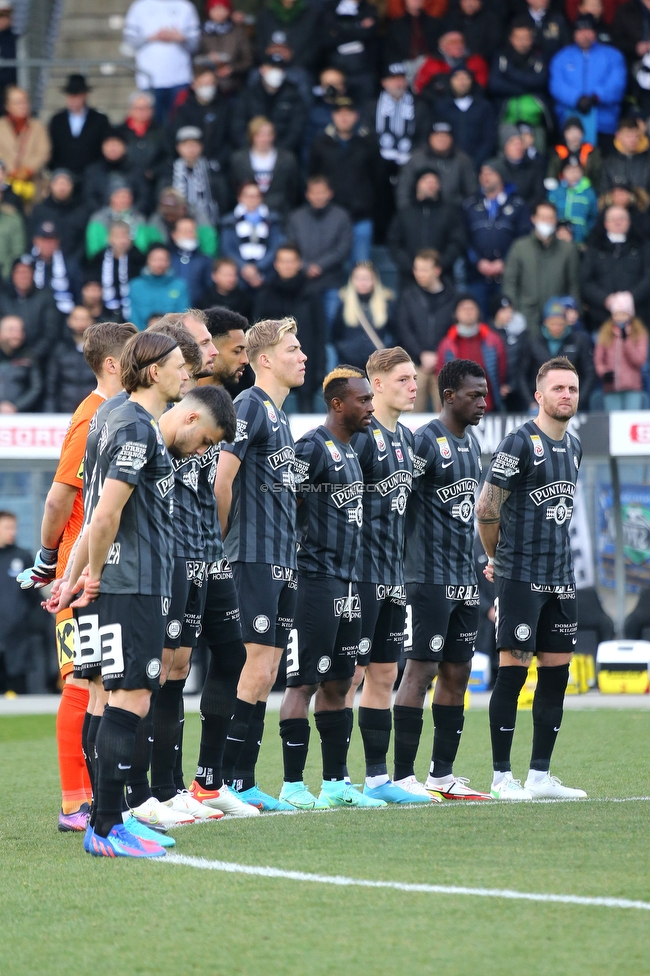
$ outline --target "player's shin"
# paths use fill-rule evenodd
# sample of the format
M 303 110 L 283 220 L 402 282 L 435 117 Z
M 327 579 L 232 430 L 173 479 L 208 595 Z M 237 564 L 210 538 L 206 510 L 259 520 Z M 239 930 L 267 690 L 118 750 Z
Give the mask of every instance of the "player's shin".
M 503 774 L 511 770 L 510 756 L 516 721 L 518 697 L 527 677 L 527 668 L 522 666 L 500 666 L 489 706 L 489 716 L 494 770 L 496 774 L 495 781 Z
M 563 703 L 569 675 L 569 664 L 559 666 L 538 668 L 538 680 L 532 706 L 533 728 L 533 737 L 532 754 L 530 766 L 531 774 L 535 772 L 544 773 L 550 769 L 550 761 L 563 716 Z

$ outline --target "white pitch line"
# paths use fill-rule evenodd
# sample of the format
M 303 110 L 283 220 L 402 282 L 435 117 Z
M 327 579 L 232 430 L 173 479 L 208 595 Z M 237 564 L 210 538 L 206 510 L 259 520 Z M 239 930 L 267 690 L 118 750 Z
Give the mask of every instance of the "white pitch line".
M 505 889 L 492 889 L 368 880 L 342 876 L 331 876 L 292 871 L 268 867 L 245 865 L 231 862 L 215 861 L 175 854 L 167 854 L 159 863 L 187 866 L 199 869 L 320 884 L 369 888 L 390 889 L 404 892 L 470 896 L 549 903 L 571 904 L 583 906 L 641 910 L 650 911 L 650 902 L 616 898 L 521 892 Z

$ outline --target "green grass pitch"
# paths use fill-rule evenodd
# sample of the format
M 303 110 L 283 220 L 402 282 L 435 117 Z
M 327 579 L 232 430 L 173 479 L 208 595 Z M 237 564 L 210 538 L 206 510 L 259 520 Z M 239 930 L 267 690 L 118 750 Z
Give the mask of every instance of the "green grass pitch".
M 4 976 L 119 976 L 251 976 L 367 976 L 470 976 L 589 976 L 650 973 L 650 911 L 318 884 L 312 882 L 221 873 L 175 864 L 94 859 L 82 852 L 81 835 L 59 835 L 55 829 L 59 794 L 53 716 L 0 718 L 0 765 L 3 788 L 0 815 L 0 970 Z M 431 809 L 348 810 L 222 822 L 178 829 L 176 853 L 195 857 L 352 878 L 650 901 L 650 802 L 432 805 Z M 637 711 L 586 711 L 566 713 L 553 768 L 567 784 L 585 788 L 591 798 L 650 796 L 648 753 L 650 713 Z M 487 713 L 469 710 L 456 770 L 479 789 L 489 789 L 490 773 Z M 261 788 L 277 792 L 282 784 L 277 714 L 268 717 L 259 770 Z M 513 766 L 516 776 L 525 777 L 530 743 L 531 713 L 519 715 Z M 199 731 L 198 717 L 187 717 L 184 765 L 191 781 Z M 350 772 L 358 783 L 363 771 L 359 732 L 355 727 L 350 756 Z M 314 733 L 306 781 L 315 789 L 319 783 L 318 739 Z M 416 769 L 422 778 L 427 768 L 431 731 L 428 716 Z

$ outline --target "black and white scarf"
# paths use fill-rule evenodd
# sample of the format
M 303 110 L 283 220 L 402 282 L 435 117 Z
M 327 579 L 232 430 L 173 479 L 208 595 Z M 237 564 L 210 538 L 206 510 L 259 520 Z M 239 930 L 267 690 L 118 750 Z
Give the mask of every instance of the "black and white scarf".
M 43 261 L 37 248 L 33 248 L 32 255 L 35 259 L 34 268 L 34 286 L 40 290 L 47 286 L 52 289 L 55 302 L 59 311 L 65 315 L 69 315 L 75 305 L 74 298 L 70 289 L 70 285 L 64 256 L 59 249 L 54 252 L 50 267 L 50 275 L 48 281 L 48 265 Z
M 377 102 L 375 125 L 380 147 L 380 153 L 384 159 L 396 162 L 400 166 L 405 164 L 410 158 L 413 139 L 415 135 L 415 105 L 413 95 L 408 91 L 397 101 L 386 92 L 382 91 Z
M 219 216 L 218 206 L 212 197 L 209 168 L 207 160 L 201 155 L 191 170 L 181 158 L 176 159 L 173 165 L 173 171 L 172 186 L 186 199 L 191 215 L 200 223 L 216 224 Z
M 239 242 L 239 252 L 243 261 L 253 263 L 263 259 L 267 251 L 270 228 L 267 220 L 269 212 L 268 207 L 263 203 L 253 213 L 249 213 L 242 204 L 238 204 L 233 213 L 236 219 L 235 229 Z
M 207 21 L 203 26 L 204 33 L 218 35 L 227 35 L 233 30 L 234 24 L 228 20 L 222 23 L 217 23 L 213 21 Z
M 125 321 L 129 321 L 131 316 L 131 307 L 129 278 L 128 255 L 123 255 L 119 257 L 115 257 L 114 253 L 110 247 L 105 250 L 101 270 L 101 280 L 103 301 L 105 306 L 111 310 L 121 309 L 122 315 Z

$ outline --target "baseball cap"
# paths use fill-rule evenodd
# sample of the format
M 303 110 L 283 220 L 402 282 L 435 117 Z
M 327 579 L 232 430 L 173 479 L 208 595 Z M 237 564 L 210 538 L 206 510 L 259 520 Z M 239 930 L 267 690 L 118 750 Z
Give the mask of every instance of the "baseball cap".
M 544 304 L 543 315 L 544 319 L 551 317 L 558 317 L 565 318 L 566 310 L 560 298 L 551 298 Z

